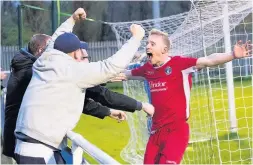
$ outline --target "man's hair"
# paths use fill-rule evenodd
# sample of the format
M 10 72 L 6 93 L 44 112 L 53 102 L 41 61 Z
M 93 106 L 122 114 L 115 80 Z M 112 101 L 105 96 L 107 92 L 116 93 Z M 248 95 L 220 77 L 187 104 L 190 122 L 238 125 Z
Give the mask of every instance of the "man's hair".
M 168 48 L 168 50 L 169 50 L 171 46 L 168 34 L 157 29 L 152 29 L 149 33 L 149 35 L 156 35 L 161 36 L 165 44 Z
M 36 55 L 38 52 L 40 48 L 45 49 L 48 43 L 47 42 L 49 38 L 50 40 L 51 36 L 44 34 L 36 34 L 32 36 L 28 45 L 29 52 L 34 55 Z

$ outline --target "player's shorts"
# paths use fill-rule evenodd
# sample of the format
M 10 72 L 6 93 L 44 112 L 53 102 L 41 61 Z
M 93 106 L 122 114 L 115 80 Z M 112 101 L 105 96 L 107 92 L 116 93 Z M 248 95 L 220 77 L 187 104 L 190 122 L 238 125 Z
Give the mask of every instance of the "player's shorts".
M 157 130 L 152 132 L 154 134 L 151 134 L 148 143 L 146 147 L 146 150 L 144 158 L 144 164 L 180 164 L 181 161 L 183 157 L 185 151 L 188 145 L 189 139 L 189 127 L 188 123 L 184 122 L 179 124 L 178 124 L 174 127 L 175 126 L 171 127 L 171 125 L 167 125 Z

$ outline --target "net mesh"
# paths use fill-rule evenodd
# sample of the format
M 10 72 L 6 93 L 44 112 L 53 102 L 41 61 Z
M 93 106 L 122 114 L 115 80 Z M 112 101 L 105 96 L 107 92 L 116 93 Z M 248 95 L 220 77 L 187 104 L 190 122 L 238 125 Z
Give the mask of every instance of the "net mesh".
M 221 65 L 214 68 L 207 68 L 193 74 L 193 86 L 191 92 L 191 100 L 190 104 L 191 110 L 191 116 L 189 122 L 191 130 L 190 144 L 186 152 L 182 163 L 187 164 L 208 164 L 212 163 L 239 164 L 244 164 L 251 163 L 252 155 L 252 58 L 233 60 L 232 69 L 234 92 L 234 100 L 236 111 L 236 120 L 238 129 L 237 133 L 231 133 L 229 113 L 228 96 L 226 65 Z M 228 15 L 229 30 L 230 32 L 229 36 L 231 43 L 231 47 L 239 40 L 246 41 L 252 38 L 252 4 L 251 0 L 245 1 L 236 0 L 232 1 L 192 1 L 192 6 L 190 11 L 176 15 L 162 18 L 139 21 L 110 23 L 116 35 L 119 48 L 132 36 L 129 30 L 129 26 L 133 23 L 141 24 L 147 32 L 154 28 L 158 28 L 168 33 L 172 44 L 171 55 L 182 55 L 194 57 L 200 57 L 225 51 L 224 28 L 225 15 Z M 129 114 L 129 124 L 131 135 L 128 145 L 122 151 L 121 155 L 124 160 L 132 164 L 142 163 L 148 136 L 146 115 L 142 112 L 138 112 L 133 114 Z M 147 101 L 148 99 L 145 88 L 145 83 L 138 81 L 128 81 L 124 83 L 124 93 L 141 101 Z M 144 53 L 148 32 L 141 44 L 139 51 Z

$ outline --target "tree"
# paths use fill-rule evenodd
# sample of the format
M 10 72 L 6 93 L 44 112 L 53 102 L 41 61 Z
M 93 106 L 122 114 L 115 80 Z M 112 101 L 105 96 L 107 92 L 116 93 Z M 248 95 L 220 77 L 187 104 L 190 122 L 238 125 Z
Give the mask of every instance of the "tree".
M 23 10 L 23 17 L 24 29 L 26 30 L 30 29 L 33 33 L 44 33 L 50 35 L 52 34 L 52 31 L 51 12 L 47 11 L 51 9 L 50 7 L 51 3 L 46 3 L 43 1 L 22 1 L 21 3 L 25 5 L 29 5 L 42 8 L 46 10 L 32 9 L 34 8 L 24 7 Z
M 18 43 L 18 36 L 17 19 L 17 11 L 12 1 L 4 1 L 2 2 L 1 3 L 1 24 L 5 26 L 1 26 L 1 44 L 4 45 L 17 45 Z
M 103 25 L 101 23 L 88 21 L 82 21 L 78 23 L 77 23 L 74 29 L 74 33 L 76 33 L 79 37 L 81 40 L 88 41 L 97 41 L 101 40 L 102 28 Z M 104 1 L 91 1 L 93 2 L 87 1 L 74 1 L 73 4 L 73 9 L 75 10 L 80 7 L 83 7 L 87 13 L 87 17 L 91 18 L 95 20 L 103 20 L 105 12 L 104 11 L 106 10 L 108 2 Z

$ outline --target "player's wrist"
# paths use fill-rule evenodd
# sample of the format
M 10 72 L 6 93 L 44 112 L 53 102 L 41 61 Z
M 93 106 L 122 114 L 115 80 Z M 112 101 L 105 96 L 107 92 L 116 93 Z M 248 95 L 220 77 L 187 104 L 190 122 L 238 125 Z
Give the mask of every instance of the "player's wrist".
M 237 58 L 234 51 L 232 51 L 231 54 L 233 58 L 233 59 L 237 59 Z
M 143 37 L 137 35 L 133 35 L 132 37 L 134 41 L 135 40 L 136 42 L 140 42 L 143 38 Z
M 71 24 L 74 25 L 75 25 L 76 21 L 73 16 L 73 15 L 68 19 Z

